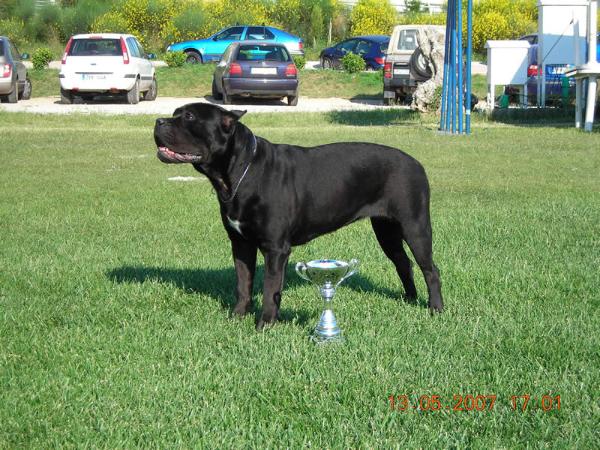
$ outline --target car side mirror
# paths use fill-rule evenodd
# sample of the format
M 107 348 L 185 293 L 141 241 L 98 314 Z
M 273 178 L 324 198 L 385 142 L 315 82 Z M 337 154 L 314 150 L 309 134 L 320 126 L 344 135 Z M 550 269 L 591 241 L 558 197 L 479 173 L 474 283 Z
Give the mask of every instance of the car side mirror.
M 148 53 L 147 56 L 148 59 L 152 60 L 156 59 L 156 54 L 152 53 Z
M 24 60 L 28 60 L 30 56 L 28 53 L 23 53 L 21 56 L 22 59 Z

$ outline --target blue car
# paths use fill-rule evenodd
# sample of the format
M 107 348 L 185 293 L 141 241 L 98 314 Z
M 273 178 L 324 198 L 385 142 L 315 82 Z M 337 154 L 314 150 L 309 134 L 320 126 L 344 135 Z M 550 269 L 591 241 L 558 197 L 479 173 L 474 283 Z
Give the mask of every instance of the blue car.
M 387 49 L 390 37 L 382 35 L 367 35 L 354 37 L 343 41 L 331 47 L 326 48 L 321 52 L 320 57 L 321 67 L 324 69 L 341 68 L 341 59 L 349 52 L 359 55 L 365 60 L 367 70 L 380 70 L 384 65 L 385 53 Z
M 299 37 L 270 26 L 237 25 L 226 28 L 211 36 L 205 39 L 188 41 L 171 44 L 166 51 L 184 51 L 187 55 L 186 63 L 203 63 L 211 61 L 219 61 L 221 57 L 229 45 L 235 42 L 249 40 L 282 43 L 292 55 L 304 55 L 303 46 L 303 40 Z

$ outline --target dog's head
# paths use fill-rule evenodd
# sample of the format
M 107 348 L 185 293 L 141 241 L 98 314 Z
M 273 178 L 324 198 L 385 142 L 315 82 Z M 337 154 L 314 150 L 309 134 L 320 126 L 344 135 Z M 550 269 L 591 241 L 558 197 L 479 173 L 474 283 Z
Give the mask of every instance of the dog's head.
M 166 163 L 192 163 L 209 164 L 216 156 L 225 152 L 239 119 L 246 111 L 227 110 L 218 106 L 205 103 L 194 103 L 185 105 L 175 110 L 172 118 L 160 118 L 155 121 L 154 137 L 158 149 L 157 155 L 160 160 Z

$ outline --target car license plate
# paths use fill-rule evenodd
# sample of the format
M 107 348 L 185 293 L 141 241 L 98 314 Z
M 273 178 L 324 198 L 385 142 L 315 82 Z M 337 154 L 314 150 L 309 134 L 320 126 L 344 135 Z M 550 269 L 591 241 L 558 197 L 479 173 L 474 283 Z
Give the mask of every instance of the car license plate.
M 275 68 L 251 68 L 251 74 L 268 75 L 276 75 L 277 73 L 277 69 Z
M 102 75 L 96 74 L 82 74 L 82 79 L 83 81 L 92 80 L 101 80 L 106 79 L 106 75 L 100 74 Z
M 393 72 L 394 75 L 409 75 L 409 69 L 405 68 L 407 69 L 402 68 L 404 69 L 394 69 Z

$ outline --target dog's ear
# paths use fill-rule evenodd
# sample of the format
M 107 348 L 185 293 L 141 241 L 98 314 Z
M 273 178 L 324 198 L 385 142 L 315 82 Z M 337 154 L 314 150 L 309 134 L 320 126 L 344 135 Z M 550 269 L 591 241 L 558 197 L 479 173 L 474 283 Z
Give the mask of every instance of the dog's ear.
M 232 110 L 224 113 L 222 121 L 222 126 L 224 131 L 228 133 L 234 128 L 237 121 L 248 111 Z

